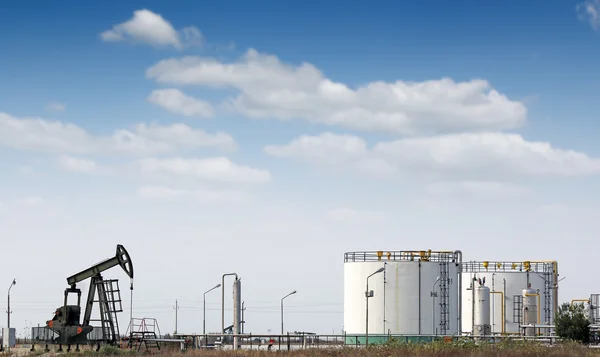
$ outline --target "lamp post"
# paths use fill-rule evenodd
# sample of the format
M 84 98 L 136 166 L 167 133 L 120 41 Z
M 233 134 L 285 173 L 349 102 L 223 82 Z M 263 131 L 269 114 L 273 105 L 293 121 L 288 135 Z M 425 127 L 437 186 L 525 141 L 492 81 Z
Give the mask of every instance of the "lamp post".
M 437 296 L 437 292 L 435 292 L 435 285 L 439 282 L 440 278 L 439 275 L 433 284 L 431 293 L 432 301 L 432 313 L 433 317 L 432 321 L 432 334 L 437 335 L 437 330 L 435 327 L 435 299 Z
M 282 298 L 281 299 L 281 333 L 282 337 L 284 333 L 284 315 L 283 304 L 283 300 L 289 296 L 296 293 L 297 291 L 295 290 L 293 291 Z
M 368 306 L 369 298 L 374 296 L 373 291 L 369 291 L 369 278 L 376 274 L 380 273 L 384 271 L 384 266 L 373 273 L 369 275 L 366 279 L 366 290 L 365 294 L 366 300 L 366 315 L 365 336 L 365 346 L 368 346 Z
M 10 316 L 12 312 L 11 313 L 10 304 L 10 292 L 13 286 L 16 285 L 16 279 L 14 278 L 8 290 L 8 296 L 7 300 L 8 304 L 7 309 L 7 322 L 8 332 L 8 336 L 4 336 L 4 337 L 7 341 L 8 350 L 10 351 L 10 324 Z
M 10 306 L 10 292 L 13 286 L 16 285 L 16 279 L 13 279 L 13 280 L 8 290 L 8 300 L 7 298 L 8 303 L 7 318 L 7 326 L 9 330 L 10 328 L 10 316 L 12 312 L 11 313 Z
M 205 292 L 204 291 L 203 306 L 203 334 L 206 334 L 205 328 L 206 316 L 206 294 L 211 291 L 220 287 L 221 285 L 222 284 L 217 284 L 217 285 L 210 289 Z

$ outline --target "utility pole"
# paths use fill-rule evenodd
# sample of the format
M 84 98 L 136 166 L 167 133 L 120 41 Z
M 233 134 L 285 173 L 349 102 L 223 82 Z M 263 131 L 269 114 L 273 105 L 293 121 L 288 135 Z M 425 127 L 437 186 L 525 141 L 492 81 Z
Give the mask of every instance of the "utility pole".
M 244 334 L 244 326 L 245 322 L 244 315 L 244 311 L 247 309 L 244 306 L 244 302 L 242 302 L 241 315 L 241 334 Z
M 175 310 L 175 333 L 173 334 L 177 334 L 178 318 L 178 311 L 179 307 L 178 304 L 178 300 L 176 300 L 176 303 L 174 308 Z

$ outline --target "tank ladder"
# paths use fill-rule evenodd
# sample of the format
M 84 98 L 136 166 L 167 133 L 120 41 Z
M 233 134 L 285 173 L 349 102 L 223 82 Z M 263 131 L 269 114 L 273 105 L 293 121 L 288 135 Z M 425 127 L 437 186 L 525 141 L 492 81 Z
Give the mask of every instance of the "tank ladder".
M 101 329 L 102 337 L 101 339 L 106 343 L 116 343 L 120 335 L 117 318 L 117 313 L 122 311 L 122 302 L 117 278 L 115 279 L 105 280 L 104 279 L 94 281 L 98 295 L 98 300 L 93 301 L 98 303 L 100 314 L 100 319 L 90 319 L 90 321 L 100 322 L 99 328 Z
M 440 321 L 439 325 L 441 334 L 446 335 L 449 329 L 449 300 L 450 296 L 448 286 L 450 283 L 449 274 L 448 272 L 450 260 L 448 254 L 444 254 L 441 256 L 440 267 Z
M 544 264 L 543 272 L 544 286 L 544 316 L 546 324 L 552 324 L 552 300 L 553 278 L 553 266 L 549 264 Z

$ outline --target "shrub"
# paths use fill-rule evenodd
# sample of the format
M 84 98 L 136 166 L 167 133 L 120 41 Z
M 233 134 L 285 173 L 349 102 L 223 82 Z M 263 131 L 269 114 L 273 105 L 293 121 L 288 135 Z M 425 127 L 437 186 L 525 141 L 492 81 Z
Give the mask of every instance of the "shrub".
M 574 304 L 564 303 L 559 309 L 559 311 L 555 320 L 555 325 L 556 333 L 560 338 L 584 343 L 588 343 L 590 338 L 590 325 L 591 323 L 585 314 L 584 305 L 582 304 Z

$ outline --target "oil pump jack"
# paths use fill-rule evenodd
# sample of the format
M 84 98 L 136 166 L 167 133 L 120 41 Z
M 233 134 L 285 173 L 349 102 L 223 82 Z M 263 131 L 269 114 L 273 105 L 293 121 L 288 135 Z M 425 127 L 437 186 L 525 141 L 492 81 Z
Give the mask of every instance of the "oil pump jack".
M 123 245 L 117 245 L 116 255 L 67 278 L 67 283 L 71 286 L 64 291 L 64 305 L 56 309 L 54 317 L 46 323 L 47 327 L 59 335 L 53 342 L 61 345 L 77 345 L 89 343 L 88 334 L 95 328 L 89 324 L 93 321 L 100 323 L 101 336 L 95 337 L 94 342 L 116 345 L 119 337 L 118 323 L 116 313 L 122 312 L 120 292 L 117 279 L 104 279 L 101 273 L 115 266 L 120 266 L 130 278 L 131 282 L 130 290 L 133 290 L 133 267 L 131 259 Z M 83 321 L 80 324 L 81 306 L 81 290 L 75 285 L 89 278 L 90 279 L 89 288 Z M 100 318 L 95 320 L 91 319 L 93 306 L 96 301 L 99 306 Z M 77 305 L 68 305 L 69 294 L 77 294 Z M 99 298 L 96 300 L 96 291 Z

